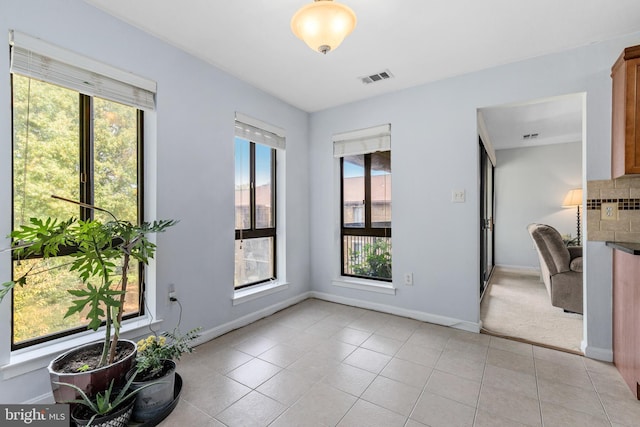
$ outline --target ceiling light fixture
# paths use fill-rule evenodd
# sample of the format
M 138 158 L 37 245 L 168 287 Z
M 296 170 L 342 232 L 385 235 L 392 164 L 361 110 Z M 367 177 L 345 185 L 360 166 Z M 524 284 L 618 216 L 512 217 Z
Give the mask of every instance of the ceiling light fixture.
M 307 44 L 311 48 L 325 54 L 331 50 L 335 50 L 342 42 L 346 36 L 352 32 L 356 25 L 357 20 L 354 11 L 346 6 L 330 0 L 314 0 L 314 3 L 305 6 L 298 10 L 291 20 L 291 28 L 293 33 Z

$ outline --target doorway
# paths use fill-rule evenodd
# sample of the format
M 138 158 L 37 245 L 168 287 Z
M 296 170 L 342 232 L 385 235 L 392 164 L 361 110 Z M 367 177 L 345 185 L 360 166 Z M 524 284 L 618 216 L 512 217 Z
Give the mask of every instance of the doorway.
M 481 137 L 479 138 L 480 178 L 480 298 L 482 298 L 487 287 L 495 265 L 494 260 L 494 221 L 493 217 L 494 209 L 494 165 L 484 144 Z
M 559 230 L 568 243 L 576 234 L 576 210 L 562 208 L 564 197 L 571 188 L 584 188 L 584 117 L 585 93 L 578 93 L 478 109 L 478 129 L 480 144 L 479 167 L 481 246 L 479 251 L 481 288 L 480 310 L 483 329 L 490 333 L 573 352 L 580 353 L 583 334 L 583 315 L 566 312 L 552 305 L 548 292 L 541 280 L 539 258 L 527 229 L 530 223 L 548 224 Z M 492 261 L 495 265 L 487 283 L 483 283 Z M 489 172 L 488 164 L 492 164 L 493 174 Z M 488 192 L 492 192 L 492 200 L 487 199 Z M 484 191 L 491 182 L 492 188 Z

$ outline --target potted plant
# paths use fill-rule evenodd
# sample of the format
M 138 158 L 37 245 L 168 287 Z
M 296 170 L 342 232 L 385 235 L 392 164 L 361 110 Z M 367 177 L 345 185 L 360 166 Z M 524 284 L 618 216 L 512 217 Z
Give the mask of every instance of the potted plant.
M 69 387 L 76 391 L 81 398 L 65 402 L 74 404 L 71 414 L 73 421 L 79 426 L 109 427 L 114 426 L 126 426 L 130 420 L 135 400 L 135 395 L 143 391 L 144 389 L 156 385 L 152 383 L 136 389 L 131 388 L 133 378 L 130 378 L 127 382 L 118 392 L 114 391 L 114 380 L 112 379 L 107 389 L 101 392 L 96 393 L 94 397 L 90 397 L 80 388 L 73 384 L 56 382 L 56 385 Z
M 146 339 L 142 339 L 137 342 L 138 350 L 136 357 L 136 367 L 127 374 L 133 379 L 132 388 L 137 389 L 153 384 L 138 394 L 135 402 L 132 416 L 135 421 L 145 422 L 155 418 L 173 402 L 176 367 L 175 361 L 179 360 L 182 354 L 186 352 L 192 352 L 191 341 L 198 337 L 199 328 L 193 329 L 183 336 L 176 328 L 173 332 L 166 332 L 160 335 L 154 334 L 149 335 Z
M 68 291 L 74 298 L 65 316 L 80 312 L 89 320 L 88 329 L 96 331 L 104 324 L 104 339 L 100 342 L 86 345 L 63 354 L 50 363 L 49 370 L 52 382 L 73 383 L 87 394 L 92 395 L 107 388 L 113 378 L 116 386 L 122 385 L 135 360 L 136 346 L 134 342 L 120 339 L 120 334 L 130 262 L 140 262 L 146 265 L 155 253 L 156 245 L 147 238 L 149 234 L 161 232 L 176 224 L 176 220 L 160 220 L 137 225 L 117 219 L 113 214 L 102 208 L 58 197 L 52 196 L 57 199 L 76 204 L 86 208 L 107 213 L 112 218 L 108 221 L 68 219 L 63 221 L 51 218 L 43 220 L 34 218 L 11 233 L 13 251 L 18 259 L 35 258 L 47 258 L 66 253 L 74 259 L 69 270 L 77 272 L 85 287 Z M 26 286 L 30 275 L 38 273 L 30 270 L 21 276 L 0 286 L 0 302 L 17 285 Z M 54 386 L 54 398 L 59 402 L 70 400 L 77 396 L 73 389 Z M 97 353 L 94 361 L 76 363 L 77 368 L 64 368 L 86 352 Z

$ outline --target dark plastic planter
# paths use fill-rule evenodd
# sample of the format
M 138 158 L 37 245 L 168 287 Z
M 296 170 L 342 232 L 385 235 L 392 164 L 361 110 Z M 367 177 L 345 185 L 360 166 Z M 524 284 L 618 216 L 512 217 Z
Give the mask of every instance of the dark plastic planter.
M 94 418 L 90 425 L 93 427 L 127 427 L 132 413 L 135 400 L 132 398 L 125 403 L 121 404 L 117 410 L 111 413 Z M 80 418 L 79 416 L 82 406 L 78 405 L 72 412 L 71 416 L 77 426 L 85 426 L 89 425 L 90 418 L 88 419 Z
M 154 419 L 166 409 L 171 404 L 174 399 L 176 368 L 175 362 L 171 360 L 164 360 L 164 365 L 166 374 L 162 377 L 147 381 L 132 381 L 131 389 L 135 390 L 151 383 L 157 382 L 157 384 L 148 387 L 136 394 L 135 402 L 132 417 L 132 419 L 138 422 L 145 422 Z M 135 371 L 130 371 L 128 376 L 135 374 Z

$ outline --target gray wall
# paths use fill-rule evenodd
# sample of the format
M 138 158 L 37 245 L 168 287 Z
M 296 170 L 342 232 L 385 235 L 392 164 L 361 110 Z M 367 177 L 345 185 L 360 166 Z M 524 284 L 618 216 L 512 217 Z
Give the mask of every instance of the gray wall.
M 561 207 L 562 202 L 569 189 L 581 187 L 582 177 L 582 142 L 570 143 L 511 149 L 496 150 L 497 163 L 495 169 L 495 261 L 496 265 L 539 269 L 538 257 L 526 228 L 528 224 L 535 222 L 548 224 L 556 228 L 562 234 L 576 235 L 576 208 L 569 209 Z
M 158 81 L 158 109 L 147 136 L 156 143 L 150 150 L 150 173 L 157 175 L 155 196 L 148 201 L 158 217 L 181 219 L 180 226 L 158 237 L 157 276 L 158 294 L 166 295 L 168 284 L 174 283 L 185 309 L 182 328 L 201 326 L 207 331 L 307 293 L 311 289 L 320 296 L 427 318 L 466 328 L 477 328 L 479 319 L 478 160 L 476 110 L 480 107 L 586 91 L 586 174 L 582 180 L 609 179 L 611 96 L 610 67 L 624 47 L 640 43 L 640 34 L 461 76 L 309 115 L 105 14 L 79 0 L 3 0 L 0 16 L 0 30 L 15 29 Z M 287 238 L 286 245 L 288 290 L 236 306 L 231 303 L 233 276 L 233 115 L 235 110 L 287 129 L 286 210 Z M 394 284 L 395 296 L 333 286 L 339 260 L 337 245 L 337 164 L 332 155 L 331 134 L 386 123 L 392 123 Z M 611 252 L 602 242 L 590 242 L 586 248 L 586 321 L 585 350 L 590 357 L 611 358 Z M 1 367 L 0 402 L 27 402 L 49 391 L 47 372 L 24 365 L 24 373 L 7 380 L 5 367 Z M 10 123 L 8 56 L 0 55 L 0 112 L 0 131 L 9 141 Z M 0 304 L 0 365 L 7 363 L 10 354 L 8 346 L 9 303 Z M 10 185 L 1 185 L 0 198 L 0 236 L 10 232 Z M 10 183 L 11 147 L 0 143 L 0 182 Z M 177 308 L 158 302 L 158 315 L 170 327 L 177 321 Z M 8 279 L 9 256 L 0 253 L 0 280 Z M 466 189 L 466 203 L 451 204 L 451 190 Z M 414 272 L 414 287 L 402 285 L 402 273 Z
M 178 306 L 165 303 L 169 283 L 174 285 L 184 309 L 181 328 L 185 330 L 201 325 L 205 332 L 309 291 L 309 241 L 308 114 L 254 88 L 205 63 L 106 14 L 80 0 L 3 0 L 0 15 L 0 31 L 5 37 L 10 29 L 15 29 L 87 56 L 156 81 L 158 86 L 157 113 L 146 115 L 147 169 L 148 211 L 158 218 L 179 218 L 179 225 L 158 237 L 157 268 L 157 318 L 165 321 L 157 329 L 174 327 L 178 319 Z M 285 129 L 287 133 L 286 168 L 286 208 L 279 212 L 279 218 L 286 218 L 287 290 L 238 305 L 232 306 L 234 263 L 234 116 L 235 110 Z M 10 94 L 8 46 L 5 42 L 0 63 L 0 130 L 3 142 L 0 148 L 0 237 L 9 234 L 11 223 L 11 193 Z M 23 402 L 50 392 L 46 370 L 25 366 L 26 374 L 7 379 L 7 370 L 3 371 L 0 386 L 0 403 Z M 0 366 L 9 359 L 10 299 L 0 304 Z M 0 283 L 9 280 L 9 262 L 8 254 L 0 254 Z M 9 241 L 0 239 L 0 248 L 8 246 Z
M 583 155 L 586 165 L 581 187 L 589 179 L 607 179 L 610 174 L 611 93 L 610 68 L 623 48 L 640 43 L 640 33 L 630 37 L 598 43 L 561 53 L 544 56 L 448 79 L 312 114 L 310 131 L 311 155 L 314 160 L 311 164 L 311 276 L 313 289 L 340 301 L 356 300 L 380 307 L 393 307 L 395 312 L 420 313 L 463 327 L 479 324 L 479 190 L 477 108 L 574 93 L 586 93 L 586 143 Z M 396 295 L 389 295 L 335 286 L 333 281 L 339 261 L 338 243 L 337 162 L 332 156 L 331 134 L 391 122 L 392 130 L 393 210 L 393 266 Z M 583 347 L 588 356 L 611 360 L 611 251 L 601 242 L 590 242 L 585 249 L 586 320 Z M 453 189 L 466 189 L 466 203 L 450 203 Z M 403 286 L 403 274 L 414 273 L 414 286 Z

